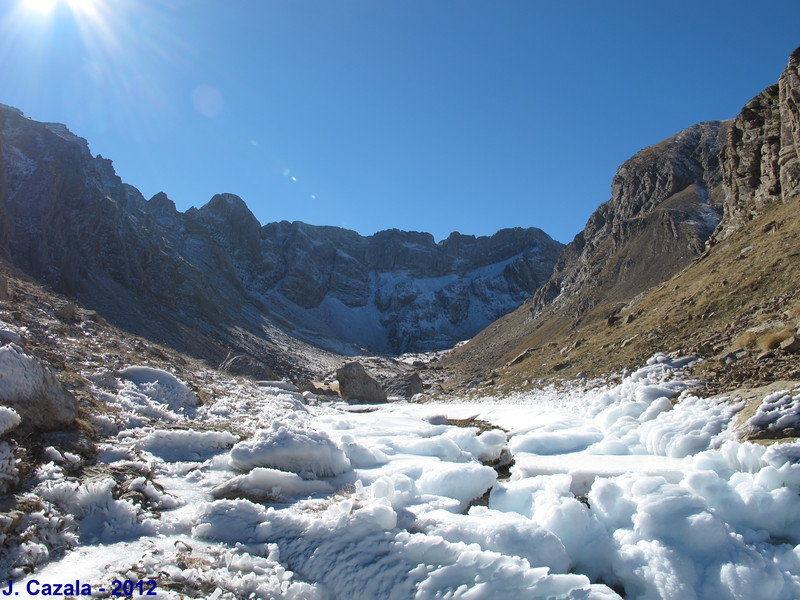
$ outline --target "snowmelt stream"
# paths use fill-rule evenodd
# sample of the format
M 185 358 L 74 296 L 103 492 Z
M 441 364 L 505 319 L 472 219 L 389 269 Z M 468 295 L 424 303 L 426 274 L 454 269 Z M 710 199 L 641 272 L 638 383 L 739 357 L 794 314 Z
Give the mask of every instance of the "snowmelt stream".
M 96 393 L 119 410 L 94 422 L 105 432 L 96 478 L 79 480 L 69 476 L 68 459 L 52 449 L 53 461 L 40 468 L 29 496 L 43 507 L 29 515 L 32 533 L 25 542 L 1 555 L 22 599 L 27 582 L 86 582 L 97 596 L 107 596 L 113 579 L 154 580 L 159 598 L 445 599 L 554 598 L 593 600 L 800 598 L 800 444 L 764 446 L 738 442 L 731 424 L 741 404 L 694 396 L 680 370 L 691 361 L 658 355 L 619 383 L 545 390 L 509 398 L 445 404 L 389 404 L 358 411 L 285 389 L 231 381 L 216 384 L 214 398 L 201 406 L 190 389 L 163 370 L 135 368 L 116 375 L 98 374 L 92 378 Z M 497 429 L 453 426 L 448 419 L 488 422 Z M 780 396 L 786 419 L 797 413 L 797 403 Z

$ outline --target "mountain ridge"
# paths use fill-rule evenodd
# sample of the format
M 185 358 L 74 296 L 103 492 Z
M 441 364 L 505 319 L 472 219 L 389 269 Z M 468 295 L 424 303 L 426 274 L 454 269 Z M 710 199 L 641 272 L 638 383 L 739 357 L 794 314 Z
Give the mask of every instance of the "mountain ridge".
M 366 236 L 337 227 L 281 222 L 261 225 L 241 198 L 231 194 L 217 194 L 202 207 L 180 212 L 163 192 L 148 200 L 118 177 L 110 160 L 90 153 L 88 143 L 60 124 L 39 123 L 25 117 L 21 111 L 5 106 L 0 107 L 0 136 L 4 157 L 0 185 L 5 184 L 0 208 L 7 234 L 1 232 L 3 252 L 17 267 L 103 314 L 111 323 L 219 364 L 232 352 L 243 353 L 276 374 L 290 375 L 308 352 L 321 357 L 327 372 L 339 354 L 386 353 L 444 349 L 470 336 L 519 304 L 548 276 L 562 246 L 537 228 L 513 228 L 478 237 L 454 233 L 437 244 L 430 234 L 389 230 Z M 285 352 L 295 345 L 292 338 L 299 338 L 302 350 Z
M 777 264 L 788 274 L 796 272 L 797 254 L 790 251 L 798 224 L 795 211 L 774 208 L 795 203 L 800 195 L 800 48 L 794 51 L 778 81 L 748 102 L 738 116 L 726 121 L 701 123 L 637 153 L 619 168 L 612 183 L 612 199 L 598 207 L 583 230 L 564 248 L 551 278 L 530 299 L 451 354 L 446 364 L 456 382 L 489 377 L 506 385 L 571 376 L 608 374 L 643 360 L 657 351 L 693 352 L 722 363 L 717 373 L 732 371 L 740 374 L 720 386 L 740 384 L 743 377 L 759 384 L 791 371 L 791 351 L 775 350 L 765 342 L 763 326 L 770 326 L 777 344 L 798 328 L 791 305 L 799 298 L 790 278 L 774 272 Z M 773 260 L 753 250 L 760 246 L 778 254 Z M 698 287 L 697 278 L 715 283 L 709 288 Z M 671 306 L 667 287 L 682 309 Z M 732 353 L 744 360 L 732 369 Z M 706 308 L 695 316 L 694 306 Z M 676 329 L 673 318 L 683 324 Z

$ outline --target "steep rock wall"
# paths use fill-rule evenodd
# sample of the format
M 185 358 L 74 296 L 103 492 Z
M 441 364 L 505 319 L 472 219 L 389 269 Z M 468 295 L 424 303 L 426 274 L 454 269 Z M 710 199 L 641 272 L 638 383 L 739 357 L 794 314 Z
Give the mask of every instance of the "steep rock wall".
M 699 254 L 722 217 L 722 206 L 720 194 L 719 139 L 727 130 L 727 123 L 709 122 L 696 125 L 654 146 L 642 150 L 619 168 L 612 182 L 612 198 L 593 213 L 584 229 L 562 252 L 552 276 L 527 305 L 532 314 L 539 314 L 551 305 L 563 308 L 576 318 L 602 303 L 629 299 L 680 270 Z
M 800 194 L 800 47 L 792 53 L 788 65 L 777 82 L 748 102 L 732 123 L 722 144 L 720 158 L 725 196 L 724 218 L 714 240 L 721 240 L 734 233 L 742 223 L 764 206 L 773 202 L 787 202 Z

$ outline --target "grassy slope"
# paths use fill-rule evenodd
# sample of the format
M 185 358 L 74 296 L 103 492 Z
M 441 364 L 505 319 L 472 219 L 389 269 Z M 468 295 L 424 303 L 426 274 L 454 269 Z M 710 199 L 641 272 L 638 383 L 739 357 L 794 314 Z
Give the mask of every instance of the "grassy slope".
M 712 393 L 747 385 L 757 385 L 780 379 L 800 379 L 800 358 L 780 349 L 761 357 L 765 350 L 798 331 L 800 313 L 800 197 L 789 202 L 770 206 L 730 238 L 713 247 L 679 273 L 628 303 L 607 302 L 574 322 L 558 312 L 541 315 L 532 322 L 526 306 L 490 326 L 475 339 L 476 347 L 483 347 L 482 360 L 474 360 L 469 347 L 455 354 L 447 363 L 457 382 L 488 375 L 502 391 L 529 387 L 545 380 L 572 378 L 579 374 L 602 375 L 639 365 L 656 351 L 694 353 L 710 358 L 699 369 L 715 381 L 707 386 Z M 747 351 L 732 362 L 725 355 L 742 347 Z M 525 351 L 528 357 L 508 364 Z M 614 313 L 613 325 L 608 319 Z

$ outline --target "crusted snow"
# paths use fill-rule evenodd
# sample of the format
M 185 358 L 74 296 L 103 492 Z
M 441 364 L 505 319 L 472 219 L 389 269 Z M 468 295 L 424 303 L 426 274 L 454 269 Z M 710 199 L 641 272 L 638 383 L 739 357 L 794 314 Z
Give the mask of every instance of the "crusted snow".
M 111 473 L 130 472 L 125 488 L 140 495 L 140 503 L 115 494 L 111 475 L 79 482 L 69 475 L 69 458 L 55 451 L 36 474 L 29 496 L 43 506 L 25 517 L 26 541 L 0 551 L 4 575 L 18 580 L 27 568 L 38 581 L 87 581 L 96 586 L 116 578 L 155 579 L 161 598 L 528 598 L 635 599 L 800 598 L 800 443 L 766 447 L 738 441 L 732 424 L 740 403 L 696 397 L 679 370 L 692 360 L 657 356 L 616 384 L 598 382 L 587 388 L 575 385 L 507 397 L 443 404 L 392 403 L 361 414 L 288 389 L 216 379 L 208 403 L 199 405 L 168 377 L 135 381 L 134 372 L 96 374 L 89 380 L 119 414 L 97 420 L 107 434 L 97 461 Z M 769 398 L 763 415 L 754 417 L 763 427 L 793 414 L 794 398 L 789 391 Z M 450 426 L 447 419 L 478 419 L 499 427 L 488 431 Z M 507 479 L 483 462 L 510 456 L 515 459 Z

